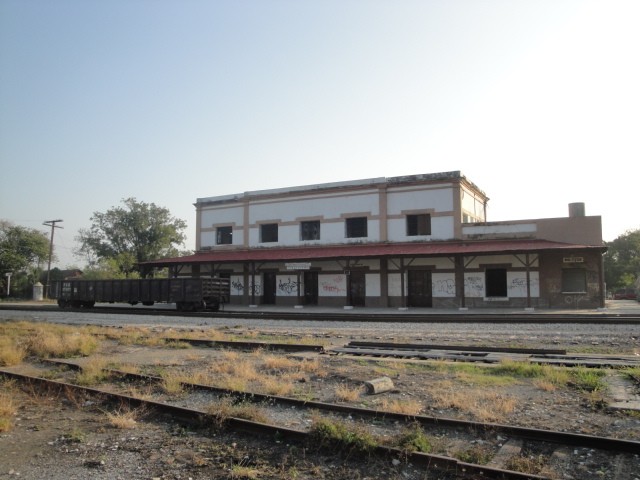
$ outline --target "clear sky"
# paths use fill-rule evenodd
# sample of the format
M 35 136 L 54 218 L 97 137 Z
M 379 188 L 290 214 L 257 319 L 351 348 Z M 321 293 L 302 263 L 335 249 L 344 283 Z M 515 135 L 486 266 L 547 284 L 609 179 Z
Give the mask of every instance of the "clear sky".
M 604 241 L 609 241 L 629 230 L 640 229 L 638 193 L 640 160 L 640 0 L 129 0 L 0 0 L 0 218 L 49 233 L 44 220 L 64 219 L 54 238 L 60 267 L 83 264 L 71 255 L 79 228 L 89 228 L 91 215 L 120 205 L 128 197 L 163 207 L 188 223 L 186 248 L 195 249 L 195 199 L 254 190 L 348 180 L 458 170 L 489 195 L 488 220 L 494 221 L 567 216 L 569 203 L 585 202 L 587 215 L 602 215 Z

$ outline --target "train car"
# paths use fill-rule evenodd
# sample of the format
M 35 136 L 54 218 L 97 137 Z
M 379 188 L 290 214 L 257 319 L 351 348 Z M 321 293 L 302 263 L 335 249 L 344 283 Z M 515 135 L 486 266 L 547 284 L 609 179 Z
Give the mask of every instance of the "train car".
M 158 303 L 175 303 L 177 310 L 182 311 L 198 311 L 207 309 L 217 311 L 221 305 L 229 301 L 230 289 L 229 279 L 203 277 L 193 278 L 183 278 L 103 280 L 82 280 L 78 279 L 55 282 L 52 291 L 52 296 L 61 308 L 91 308 L 97 303 L 127 303 L 134 305 L 139 303 L 149 306 Z

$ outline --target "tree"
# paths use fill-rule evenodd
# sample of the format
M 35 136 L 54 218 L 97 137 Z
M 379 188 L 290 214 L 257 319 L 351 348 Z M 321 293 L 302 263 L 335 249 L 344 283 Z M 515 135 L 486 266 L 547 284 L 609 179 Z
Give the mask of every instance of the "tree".
M 169 211 L 152 203 L 139 202 L 134 198 L 122 199 L 123 207 L 115 207 L 104 213 L 95 212 L 91 218 L 92 226 L 88 229 L 81 229 L 77 238 L 80 245 L 79 254 L 86 256 L 90 268 L 98 268 L 106 264 L 113 268 L 114 264 L 119 272 L 127 277 L 136 271 L 137 263 L 180 255 L 177 246 L 182 245 L 186 237 L 183 232 L 186 227 L 186 222 L 172 217 Z
M 48 257 L 49 253 L 49 241 L 46 234 L 37 230 L 14 225 L 6 220 L 0 220 L 0 283 L 5 281 L 6 273 L 13 273 L 12 284 L 17 287 L 21 282 L 25 284 L 33 284 L 38 277 L 38 270 Z
M 619 288 L 631 287 L 637 282 L 640 277 L 640 230 L 628 231 L 611 242 L 604 242 L 608 249 L 604 255 L 605 280 L 610 291 Z

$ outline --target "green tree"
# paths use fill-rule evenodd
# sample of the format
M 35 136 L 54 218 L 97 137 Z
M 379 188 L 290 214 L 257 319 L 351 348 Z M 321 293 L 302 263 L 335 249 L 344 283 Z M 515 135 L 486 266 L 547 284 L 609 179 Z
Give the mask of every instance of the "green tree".
M 604 256 L 605 280 L 609 291 L 619 288 L 631 287 L 637 282 L 640 277 L 640 230 L 634 230 L 626 232 L 611 242 L 605 242 L 607 249 Z
M 0 283 L 6 284 L 6 273 L 13 273 L 11 282 L 15 288 L 22 284 L 32 284 L 36 281 L 40 267 L 49 257 L 49 242 L 46 233 L 33 229 L 17 226 L 5 220 L 0 220 Z M 6 288 L 3 288 L 2 292 L 6 292 Z
M 182 245 L 186 237 L 183 232 L 187 226 L 185 221 L 172 217 L 169 211 L 152 203 L 139 202 L 134 198 L 122 199 L 123 207 L 115 207 L 103 213 L 95 211 L 91 218 L 92 226 L 88 229 L 81 229 L 77 238 L 80 245 L 78 253 L 86 256 L 89 267 L 98 270 L 106 266 L 108 270 L 116 270 L 128 278 L 136 271 L 136 265 L 141 262 L 180 255 L 177 246 Z

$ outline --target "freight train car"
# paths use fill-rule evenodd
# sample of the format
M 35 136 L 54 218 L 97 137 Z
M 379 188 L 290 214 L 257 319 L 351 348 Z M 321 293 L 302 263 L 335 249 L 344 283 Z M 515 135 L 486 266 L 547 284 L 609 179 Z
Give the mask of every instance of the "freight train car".
M 75 308 L 92 308 L 97 302 L 110 303 L 127 303 L 134 305 L 139 303 L 149 306 L 155 303 L 175 303 L 177 310 L 184 311 L 197 311 L 207 309 L 218 311 L 221 305 L 229 301 L 230 288 L 228 279 L 201 277 L 197 278 L 128 279 L 120 280 L 65 280 L 54 283 L 52 297 L 57 299 L 58 305 L 62 308 L 70 307 Z

